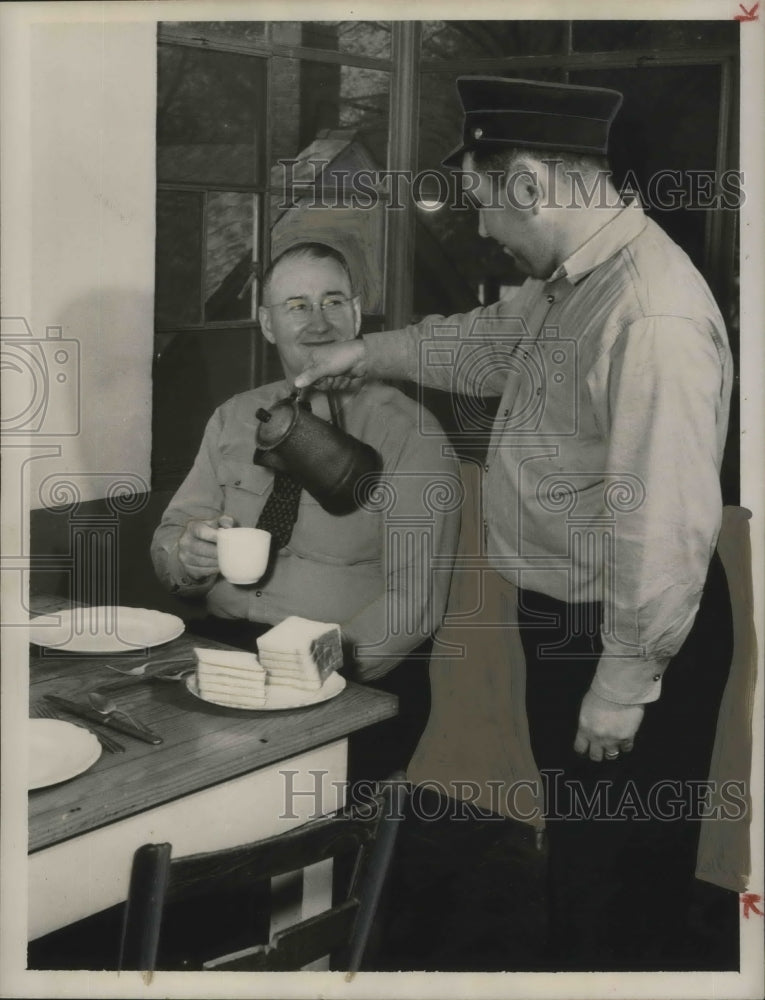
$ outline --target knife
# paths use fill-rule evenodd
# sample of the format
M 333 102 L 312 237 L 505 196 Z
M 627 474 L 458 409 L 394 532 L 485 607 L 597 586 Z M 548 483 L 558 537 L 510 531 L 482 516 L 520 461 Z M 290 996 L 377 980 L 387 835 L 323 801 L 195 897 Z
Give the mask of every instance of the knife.
M 104 726 L 154 745 L 163 743 L 163 739 L 147 727 L 140 727 L 120 718 L 110 715 L 105 716 L 86 705 L 55 695 L 44 695 L 44 699 L 56 706 L 78 717 Z

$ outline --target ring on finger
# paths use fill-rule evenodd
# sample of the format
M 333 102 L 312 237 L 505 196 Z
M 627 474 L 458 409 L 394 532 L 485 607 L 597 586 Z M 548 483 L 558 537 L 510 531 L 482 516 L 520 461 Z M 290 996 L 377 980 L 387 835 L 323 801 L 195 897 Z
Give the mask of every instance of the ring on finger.
M 604 755 L 606 759 L 617 759 L 620 755 L 620 750 L 613 750 L 611 751 L 605 751 Z

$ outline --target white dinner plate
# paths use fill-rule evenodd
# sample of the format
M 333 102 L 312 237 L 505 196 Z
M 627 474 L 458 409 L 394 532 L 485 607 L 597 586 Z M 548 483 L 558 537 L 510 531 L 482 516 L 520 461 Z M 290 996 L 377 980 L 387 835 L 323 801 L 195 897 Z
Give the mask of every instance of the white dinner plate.
M 266 685 L 266 701 L 264 705 L 256 708 L 234 706 L 203 697 L 198 690 L 195 673 L 191 673 L 186 680 L 186 686 L 190 693 L 200 699 L 225 708 L 232 708 L 238 711 L 270 711 L 291 709 L 317 704 L 336 697 L 346 686 L 346 679 L 337 673 L 331 673 L 320 689 L 312 691 L 305 691 L 287 687 L 283 685 Z
M 30 641 L 40 646 L 71 652 L 92 653 L 117 653 L 164 644 L 180 636 L 185 628 L 183 621 L 174 615 L 144 608 L 103 606 L 70 608 L 35 618 L 30 623 Z
M 74 724 L 61 720 L 42 718 L 29 719 L 29 757 L 28 788 L 32 790 L 63 782 L 87 770 L 100 758 L 102 750 L 99 740 L 90 732 Z

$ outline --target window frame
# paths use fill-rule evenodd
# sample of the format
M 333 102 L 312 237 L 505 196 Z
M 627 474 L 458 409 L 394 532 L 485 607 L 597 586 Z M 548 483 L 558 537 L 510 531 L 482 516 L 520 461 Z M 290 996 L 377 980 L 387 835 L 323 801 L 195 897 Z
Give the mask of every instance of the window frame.
M 387 169 L 416 171 L 418 133 L 419 85 L 422 74 L 494 73 L 546 68 L 561 70 L 564 83 L 572 69 L 631 69 L 697 65 L 716 65 L 720 73 L 720 102 L 717 129 L 716 169 L 718 174 L 737 165 L 737 122 L 733 113 L 738 87 L 738 48 L 726 45 L 684 50 L 641 49 L 615 52 L 580 52 L 572 49 L 573 20 L 566 20 L 564 30 L 564 41 L 561 53 L 454 60 L 422 59 L 420 49 L 421 21 L 391 21 L 391 58 L 340 52 L 272 41 L 270 22 L 264 22 L 263 40 L 235 40 L 207 29 L 194 29 L 192 21 L 170 27 L 160 24 L 156 43 L 179 45 L 266 58 L 266 139 L 264 153 L 266 167 L 270 164 L 270 139 L 273 123 L 271 109 L 271 58 L 275 56 L 389 71 L 391 75 L 389 115 L 390 126 Z M 416 215 L 408 199 L 402 212 L 386 213 L 385 296 L 384 325 L 391 329 L 406 323 L 411 312 L 413 250 L 403 255 L 394 248 L 411 247 Z M 727 298 L 737 235 L 735 222 L 728 213 L 708 212 L 706 219 L 704 271 L 715 293 Z M 265 170 L 263 185 L 225 185 L 225 190 L 252 192 L 263 197 L 259 214 L 260 264 L 258 279 L 268 264 L 269 201 L 270 187 Z M 161 332 L 185 332 L 257 325 L 256 318 L 164 327 Z M 156 189 L 219 190 L 223 185 L 199 185 L 161 182 Z

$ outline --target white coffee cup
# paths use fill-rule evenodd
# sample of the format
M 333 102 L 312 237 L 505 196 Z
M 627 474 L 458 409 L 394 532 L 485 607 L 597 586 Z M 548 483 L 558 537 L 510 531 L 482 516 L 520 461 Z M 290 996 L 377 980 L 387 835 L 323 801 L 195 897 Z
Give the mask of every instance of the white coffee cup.
M 271 534 L 266 530 L 250 527 L 220 528 L 217 533 L 217 551 L 220 571 L 229 582 L 240 585 L 255 583 L 262 577 L 266 570 L 269 558 Z

